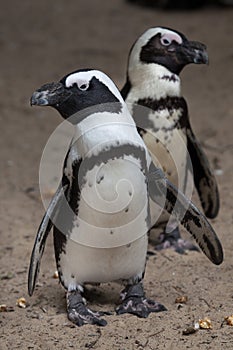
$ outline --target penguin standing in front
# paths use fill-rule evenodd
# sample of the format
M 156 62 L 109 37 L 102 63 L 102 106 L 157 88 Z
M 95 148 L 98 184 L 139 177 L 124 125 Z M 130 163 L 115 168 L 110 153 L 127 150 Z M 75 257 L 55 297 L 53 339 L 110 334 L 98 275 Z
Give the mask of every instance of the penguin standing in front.
M 164 171 L 168 179 L 190 198 L 192 193 L 187 185 L 188 169 L 192 173 L 195 186 L 199 196 L 205 215 L 209 218 L 215 218 L 219 210 L 219 195 L 216 180 L 200 144 L 193 133 L 190 123 L 187 104 L 181 93 L 181 84 L 179 74 L 186 65 L 191 63 L 200 64 L 208 64 L 208 57 L 205 45 L 195 41 L 189 41 L 183 34 L 167 28 L 155 27 L 147 30 L 141 35 L 131 48 L 128 59 L 127 80 L 121 92 L 133 116 L 140 134 L 149 150 L 154 163 Z M 186 250 L 198 249 L 191 242 L 182 240 L 177 223 L 173 218 L 169 220 L 169 216 L 165 213 L 157 220 L 156 208 L 151 205 L 151 218 L 153 227 L 163 226 L 163 231 L 158 238 L 157 230 L 151 230 L 151 237 L 157 241 L 156 249 L 171 248 L 182 254 Z
M 83 297 L 85 284 L 96 284 L 114 281 L 120 281 L 125 287 L 121 295 L 122 303 L 116 308 L 117 314 L 130 313 L 146 318 L 150 313 L 166 310 L 163 305 L 145 297 L 142 283 L 145 269 L 148 240 L 148 231 L 150 227 L 150 198 L 175 217 L 193 236 L 209 259 L 215 264 L 220 264 L 223 259 L 222 247 L 215 233 L 204 216 L 166 179 L 161 171 L 154 166 L 144 143 L 137 131 L 136 126 L 119 91 L 109 77 L 97 70 L 80 70 L 67 75 L 58 82 L 45 84 L 31 96 L 31 105 L 52 106 L 66 119 L 74 125 L 75 133 L 64 162 L 63 174 L 61 182 L 43 218 L 37 234 L 31 257 L 28 281 L 28 291 L 31 296 L 36 284 L 40 263 L 48 234 L 53 226 L 55 255 L 60 282 L 67 291 L 67 308 L 68 318 L 78 326 L 89 323 L 105 327 L 106 321 L 101 317 L 103 313 L 93 311 L 88 308 Z

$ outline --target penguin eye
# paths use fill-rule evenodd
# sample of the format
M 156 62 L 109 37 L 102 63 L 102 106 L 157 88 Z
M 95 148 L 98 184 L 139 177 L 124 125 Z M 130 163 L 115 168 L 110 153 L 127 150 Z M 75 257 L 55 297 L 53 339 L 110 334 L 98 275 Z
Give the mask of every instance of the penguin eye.
M 161 44 L 165 46 L 169 46 L 171 44 L 172 40 L 170 38 L 166 37 L 162 37 L 160 40 Z
M 84 91 L 86 91 L 88 89 L 89 85 L 88 83 L 80 83 L 82 84 L 77 84 L 77 85 L 79 89 L 79 90 Z

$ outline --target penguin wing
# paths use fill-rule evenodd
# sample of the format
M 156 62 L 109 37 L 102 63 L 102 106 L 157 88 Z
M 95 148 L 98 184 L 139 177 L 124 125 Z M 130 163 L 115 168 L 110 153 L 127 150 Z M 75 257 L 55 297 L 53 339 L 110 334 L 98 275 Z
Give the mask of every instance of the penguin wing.
M 162 171 L 155 167 L 152 162 L 149 170 L 148 181 L 149 196 L 153 201 L 164 208 L 168 213 L 173 215 L 180 223 L 194 238 L 204 253 L 210 260 L 212 262 L 217 265 L 221 264 L 223 260 L 223 252 L 221 244 L 215 232 L 204 215 L 197 209 L 195 205 L 184 196 L 173 184 L 168 181 Z
M 121 90 L 120 92 L 122 97 L 124 98 L 122 99 L 126 100 L 127 97 L 131 88 L 131 84 L 128 77 L 127 76 L 127 80 L 125 84 Z
M 62 200 L 64 200 L 64 193 L 68 188 L 69 184 L 62 185 L 62 182 L 58 188 L 48 207 L 46 212 L 42 220 L 37 233 L 33 249 L 31 256 L 29 269 L 28 280 L 28 292 L 30 296 L 32 295 L 34 290 L 37 278 L 39 271 L 41 259 L 44 251 L 46 240 L 51 229 L 54 224 L 54 220 L 55 220 Z
M 209 218 L 214 218 L 217 216 L 219 209 L 219 195 L 217 183 L 214 175 L 212 171 L 208 160 L 193 132 L 189 124 L 186 131 L 187 137 L 187 146 L 190 157 L 192 162 L 194 182 L 196 188 L 198 192 L 199 196 L 205 215 Z

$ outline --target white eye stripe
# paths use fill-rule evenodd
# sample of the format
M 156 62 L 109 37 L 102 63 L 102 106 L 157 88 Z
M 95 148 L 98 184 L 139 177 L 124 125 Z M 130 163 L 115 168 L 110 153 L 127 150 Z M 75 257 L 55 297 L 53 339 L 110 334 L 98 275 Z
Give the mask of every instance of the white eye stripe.
M 162 45 L 167 46 L 171 44 L 172 42 L 173 41 L 179 44 L 182 44 L 182 38 L 176 33 L 170 31 L 166 31 L 168 32 L 163 33 L 161 37 L 160 41 Z
M 77 79 L 77 74 L 73 74 L 69 76 L 68 76 L 65 83 L 68 88 L 76 84 L 79 89 L 83 91 L 87 90 L 89 88 L 89 84 L 90 84 L 89 80 L 79 79 Z
M 94 78 L 98 79 L 101 82 L 108 87 L 108 88 L 112 93 L 120 102 L 124 102 L 124 101 L 119 91 L 116 86 L 110 78 L 104 73 L 100 71 L 96 70 L 92 70 L 88 71 L 82 71 L 75 73 L 72 74 L 67 77 L 65 81 L 65 86 L 68 88 L 75 84 L 79 86 L 83 84 L 87 84 L 89 88 L 90 81 Z

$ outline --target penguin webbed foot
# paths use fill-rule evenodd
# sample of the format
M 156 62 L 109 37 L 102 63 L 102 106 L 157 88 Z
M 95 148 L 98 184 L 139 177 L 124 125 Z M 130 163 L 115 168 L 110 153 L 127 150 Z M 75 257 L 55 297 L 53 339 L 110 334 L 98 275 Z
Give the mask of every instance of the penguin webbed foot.
M 90 324 L 100 326 L 106 326 L 107 322 L 107 321 L 101 318 L 100 317 L 106 313 L 102 312 L 95 312 L 91 310 L 86 306 L 82 297 L 79 291 L 73 291 L 71 292 L 67 292 L 67 311 L 68 319 L 75 324 L 80 327 L 86 324 Z
M 153 312 L 157 312 L 166 311 L 167 309 L 161 304 L 153 300 L 145 298 L 145 292 L 144 294 L 143 285 L 139 283 L 135 285 L 130 285 L 128 286 L 122 291 L 121 296 L 123 301 L 116 309 L 116 311 L 118 315 L 122 314 L 127 313 L 133 314 L 141 318 L 147 318 L 150 313 Z
M 159 239 L 159 243 L 155 246 L 155 250 L 159 250 L 158 251 L 166 249 L 172 249 L 176 252 L 180 254 L 184 254 L 188 251 L 196 251 L 200 252 L 200 251 L 197 246 L 192 243 L 191 241 L 187 240 L 181 238 L 179 229 L 177 226 L 173 231 L 169 233 L 163 232 L 160 235 Z

